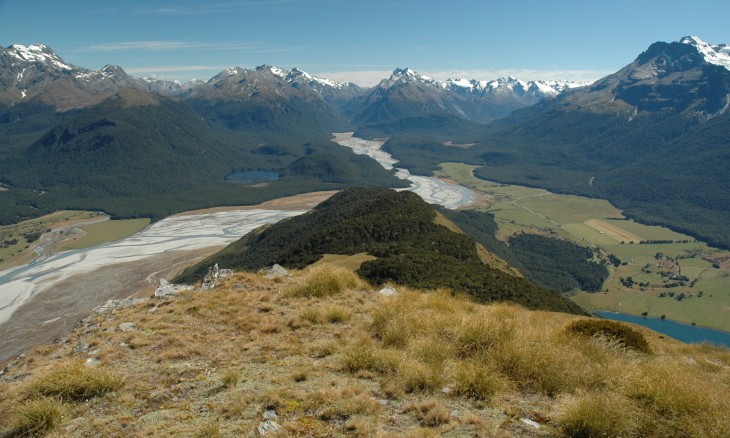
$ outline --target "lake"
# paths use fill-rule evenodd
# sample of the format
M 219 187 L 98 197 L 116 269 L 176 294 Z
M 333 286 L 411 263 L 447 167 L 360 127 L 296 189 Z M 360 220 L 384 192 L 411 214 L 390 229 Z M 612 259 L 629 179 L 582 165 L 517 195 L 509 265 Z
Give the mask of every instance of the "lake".
M 251 184 L 274 181 L 278 180 L 280 177 L 278 172 L 259 170 L 249 170 L 245 171 L 240 171 L 232 173 L 224 179 L 228 182 L 243 184 Z
M 730 333 L 718 330 L 695 326 L 664 319 L 645 317 L 605 311 L 598 311 L 593 312 L 598 316 L 608 319 L 638 324 L 686 343 L 693 343 L 708 342 L 714 344 L 721 345 L 730 348 Z

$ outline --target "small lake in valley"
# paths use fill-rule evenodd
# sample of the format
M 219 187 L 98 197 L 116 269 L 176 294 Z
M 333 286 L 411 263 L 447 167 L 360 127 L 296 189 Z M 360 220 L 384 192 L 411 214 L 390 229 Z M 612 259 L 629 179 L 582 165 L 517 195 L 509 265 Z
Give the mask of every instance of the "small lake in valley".
M 694 326 L 664 319 L 645 317 L 605 311 L 597 311 L 593 312 L 598 316 L 608 319 L 638 324 L 686 343 L 695 343 L 706 342 L 724 346 L 730 348 L 730 333 L 703 327 Z

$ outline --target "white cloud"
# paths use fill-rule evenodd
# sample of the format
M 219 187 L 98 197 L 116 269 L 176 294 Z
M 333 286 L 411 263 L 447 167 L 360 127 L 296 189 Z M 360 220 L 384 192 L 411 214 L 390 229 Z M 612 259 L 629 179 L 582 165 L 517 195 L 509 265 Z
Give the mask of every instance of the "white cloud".
M 190 65 L 186 66 L 160 66 L 138 67 L 125 69 L 126 73 L 137 74 L 144 74 L 152 72 L 155 73 L 169 73 L 186 72 L 221 71 L 228 67 L 226 66 L 218 66 L 196 65 Z
M 501 77 L 513 76 L 523 80 L 556 80 L 587 81 L 592 82 L 614 72 L 611 71 L 585 70 L 550 70 L 506 69 L 484 70 L 477 69 L 471 70 L 423 70 L 411 67 L 418 72 L 432 77 L 437 80 L 445 80 L 451 78 L 461 78 L 481 80 L 492 80 Z M 390 77 L 392 70 L 362 70 L 360 71 L 328 72 L 316 73 L 316 76 L 340 82 L 353 82 L 361 86 L 375 86 L 382 80 Z
M 426 70 L 420 72 L 439 80 L 461 78 L 481 80 L 490 80 L 502 77 L 512 76 L 524 80 L 557 80 L 588 81 L 592 82 L 615 72 L 611 71 L 587 70 L 545 70 L 523 69 L 504 69 L 484 70 L 476 69 L 474 70 Z
M 368 87 L 376 85 L 383 79 L 390 77 L 392 71 L 386 70 L 374 70 L 370 71 L 357 71 L 335 72 L 312 73 L 317 77 L 329 79 L 338 82 L 352 82 L 362 86 Z

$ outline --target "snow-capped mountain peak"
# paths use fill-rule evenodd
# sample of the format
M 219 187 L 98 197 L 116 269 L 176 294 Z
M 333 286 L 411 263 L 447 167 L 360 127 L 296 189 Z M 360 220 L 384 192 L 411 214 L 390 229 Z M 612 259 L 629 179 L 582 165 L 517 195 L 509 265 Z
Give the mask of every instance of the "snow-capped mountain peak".
M 390 78 L 405 78 L 414 80 L 418 80 L 424 82 L 435 82 L 434 79 L 426 75 L 420 74 L 409 68 L 402 69 L 396 68 Z
M 681 39 L 680 43 L 691 45 L 695 47 L 701 55 L 702 54 L 706 62 L 724 67 L 730 70 L 730 47 L 726 44 L 712 45 L 695 36 L 686 36 Z
M 381 81 L 380 87 L 388 88 L 395 85 L 398 85 L 414 83 L 422 83 L 432 85 L 439 86 L 439 83 L 431 77 L 419 73 L 409 68 L 396 68 L 388 79 Z
M 273 74 L 278 77 L 282 79 L 286 79 L 286 78 L 289 73 L 290 72 L 279 67 L 271 66 L 270 69 Z
M 553 97 L 568 89 L 587 85 L 589 83 L 565 81 L 523 81 L 513 76 L 509 76 L 487 81 L 483 80 L 451 79 L 441 82 L 441 87 L 461 94 L 482 95 L 492 95 L 496 96 L 503 95 L 515 95 L 525 97 L 541 98 L 546 97 Z
M 7 48 L 8 52 L 14 57 L 21 61 L 28 62 L 39 62 L 47 65 L 51 65 L 58 69 L 65 70 L 73 70 L 73 68 L 67 64 L 56 54 L 49 48 L 42 44 L 37 44 L 26 46 L 19 44 L 13 44 Z

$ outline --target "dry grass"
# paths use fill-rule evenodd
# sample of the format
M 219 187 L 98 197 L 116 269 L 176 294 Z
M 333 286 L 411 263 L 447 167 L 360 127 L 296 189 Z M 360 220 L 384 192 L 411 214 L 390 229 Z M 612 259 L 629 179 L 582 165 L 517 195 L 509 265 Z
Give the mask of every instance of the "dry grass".
M 420 425 L 426 427 L 436 427 L 444 424 L 448 424 L 450 420 L 450 414 L 447 408 L 438 400 L 429 399 L 409 404 L 406 408 L 406 412 L 413 411 Z
M 8 436 L 40 436 L 53 430 L 60 425 L 66 408 L 61 400 L 57 398 L 49 398 L 43 397 L 29 400 L 14 409 L 10 416 L 11 429 Z
M 339 294 L 347 290 L 363 286 L 363 281 L 358 278 L 353 272 L 347 269 L 330 265 L 318 265 L 310 268 L 306 273 L 301 282 L 288 288 L 285 293 L 287 297 L 310 297 L 321 298 Z
M 83 400 L 117 390 L 123 386 L 124 379 L 103 368 L 87 368 L 82 363 L 72 362 L 55 367 L 50 371 L 41 375 L 29 384 L 25 390 L 27 398 L 56 396 L 66 400 Z
M 399 287 L 399 295 L 383 298 L 343 271 L 324 266 L 274 282 L 255 274 L 237 274 L 222 288 L 204 293 L 193 292 L 117 311 L 99 318 L 97 325 L 77 328 L 63 344 L 41 348 L 11 365 L 0 384 L 0 418 L 0 435 L 54 433 L 60 436 L 108 436 L 115 433 L 127 436 L 251 436 L 268 408 L 275 410 L 282 435 L 309 436 L 559 436 L 678 436 L 695 437 L 730 436 L 730 354 L 727 349 L 703 345 L 688 346 L 638 328 L 654 354 L 641 354 L 607 333 L 586 337 L 567 328 L 581 319 L 570 315 L 528 311 L 510 304 L 479 305 L 445 291 L 424 293 Z M 102 362 L 93 369 L 83 365 L 89 353 L 73 350 L 82 339 Z M 133 322 L 138 329 L 127 333 L 117 329 L 121 322 Z M 539 421 L 540 429 L 525 425 L 523 418 Z

